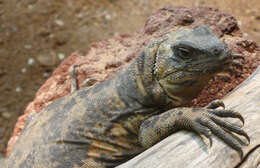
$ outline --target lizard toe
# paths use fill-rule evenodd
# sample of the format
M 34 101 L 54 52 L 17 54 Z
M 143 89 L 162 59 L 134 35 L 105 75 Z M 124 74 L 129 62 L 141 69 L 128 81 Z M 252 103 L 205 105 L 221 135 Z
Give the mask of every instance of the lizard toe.
M 211 114 L 213 114 L 219 117 L 226 117 L 235 118 L 239 119 L 242 123 L 244 126 L 244 120 L 243 116 L 239 113 L 232 110 L 226 110 L 220 109 L 222 110 L 215 109 L 217 110 L 209 110 L 207 111 Z
M 235 59 L 243 59 L 244 60 L 245 59 L 243 55 L 239 54 L 232 54 L 232 58 Z
M 236 60 L 233 60 L 232 62 L 232 66 L 238 67 L 238 68 L 242 70 L 243 68 L 243 67 L 242 63 Z
M 206 127 L 196 122 L 192 124 L 192 128 L 202 139 L 204 141 L 203 137 L 206 137 L 208 139 L 209 143 L 209 147 L 213 146 L 212 145 L 212 136 L 211 138 L 212 133 L 211 133 L 210 129 L 209 129 Z M 207 144 L 206 142 L 205 144 Z
M 229 82 L 232 80 L 231 75 L 227 73 L 219 73 L 215 76 L 221 79 L 222 81 Z M 214 77 L 214 79 L 215 79 L 215 78 Z
M 225 106 L 224 102 L 218 99 L 214 100 L 207 105 L 206 108 L 209 109 L 215 109 L 219 107 L 223 107 L 225 110 Z
M 205 118 L 199 118 L 199 123 L 204 126 L 209 128 L 215 135 L 221 139 L 227 144 L 238 152 L 240 156 L 240 158 L 243 158 L 243 155 L 242 146 L 236 138 L 227 132 L 217 124 L 213 121 L 209 119 Z
M 72 93 L 76 91 L 77 89 L 78 91 L 78 84 L 77 75 L 76 68 L 80 65 L 76 64 L 74 64 L 69 68 L 70 82 L 70 86 L 71 84 L 70 88 L 70 92 Z

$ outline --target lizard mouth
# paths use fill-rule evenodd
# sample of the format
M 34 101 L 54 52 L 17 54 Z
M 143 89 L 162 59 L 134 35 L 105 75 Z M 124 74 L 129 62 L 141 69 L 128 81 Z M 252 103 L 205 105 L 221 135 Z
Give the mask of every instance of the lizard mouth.
M 191 65 L 184 66 L 180 68 L 165 72 L 165 74 L 162 78 L 166 78 L 175 74 L 181 75 L 182 74 L 184 75 L 177 78 L 180 79 L 180 77 L 185 77 L 185 75 L 190 76 L 195 76 L 193 77 L 200 76 L 209 75 L 213 75 L 217 73 L 225 71 L 231 64 L 233 62 L 230 60 L 227 60 L 223 61 L 204 61 L 199 63 L 195 63 Z

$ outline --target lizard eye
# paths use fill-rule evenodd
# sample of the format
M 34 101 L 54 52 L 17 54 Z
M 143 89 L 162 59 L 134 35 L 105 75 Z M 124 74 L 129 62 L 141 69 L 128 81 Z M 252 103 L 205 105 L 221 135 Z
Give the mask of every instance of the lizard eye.
M 177 48 L 176 51 L 175 50 L 177 56 L 184 59 L 189 59 L 191 57 L 191 53 L 190 50 L 186 48 L 180 47 L 181 48 Z

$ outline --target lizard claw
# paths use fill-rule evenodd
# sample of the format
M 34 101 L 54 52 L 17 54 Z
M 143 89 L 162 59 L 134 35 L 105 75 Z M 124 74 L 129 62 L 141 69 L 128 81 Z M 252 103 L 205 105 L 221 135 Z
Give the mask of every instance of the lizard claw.
M 241 69 L 242 71 L 243 67 L 242 64 L 238 61 L 237 60 L 233 60 L 232 63 L 232 65 L 237 67 Z
M 243 136 L 247 139 L 249 145 L 250 142 L 250 139 L 246 132 L 245 131 L 241 129 L 242 128 L 238 126 L 230 123 L 221 119 L 220 117 L 210 114 L 210 117 L 212 121 L 213 121 L 220 126 L 229 130 L 235 133 Z
M 79 65 L 75 64 L 73 65 L 69 68 L 70 82 L 71 83 L 70 86 L 71 84 L 70 89 L 71 89 L 70 92 L 72 93 L 76 91 L 77 89 L 78 91 L 78 83 L 76 69 Z
M 232 132 L 232 129 L 228 129 L 227 127 L 220 125 L 209 118 L 204 118 L 202 117 L 198 119 L 198 122 L 202 125 L 209 128 L 215 135 L 221 139 L 227 144 L 238 152 L 241 158 L 243 157 L 242 148 L 242 146 L 238 140 L 229 133 L 224 130 L 226 129 Z M 223 120 L 222 122 L 224 122 Z M 232 126 L 231 128 L 233 128 Z
M 86 78 L 80 86 L 81 87 L 87 88 L 88 87 L 93 86 L 97 81 L 98 83 L 98 80 L 94 78 L 87 78 L 87 80 Z
M 230 74 L 224 73 L 217 73 L 219 74 L 215 75 L 224 81 L 227 82 L 231 81 L 232 78 L 231 78 Z
M 244 60 L 245 59 L 243 55 L 237 54 L 232 54 L 232 58 L 235 59 L 243 59 Z
M 210 109 L 215 109 L 219 107 L 223 107 L 225 110 L 225 106 L 224 102 L 218 99 L 214 100 L 208 104 L 205 108 Z

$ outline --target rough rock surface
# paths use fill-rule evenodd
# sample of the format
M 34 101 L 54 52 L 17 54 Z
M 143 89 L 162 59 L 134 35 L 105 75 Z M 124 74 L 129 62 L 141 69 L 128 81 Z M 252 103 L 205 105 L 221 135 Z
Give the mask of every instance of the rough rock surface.
M 14 143 L 15 143 L 24 127 L 25 121 L 30 114 L 37 113 L 47 105 L 56 99 L 69 93 L 70 89 L 70 83 L 68 70 L 72 64 L 76 64 L 81 65 L 77 68 L 79 83 L 80 85 L 85 78 L 94 78 L 100 82 L 105 80 L 124 68 L 133 60 L 146 44 L 153 39 L 162 35 L 172 30 L 176 30 L 183 27 L 195 27 L 199 25 L 205 25 L 209 27 L 221 38 L 226 42 L 234 53 L 239 53 L 244 55 L 246 60 L 243 61 L 243 71 L 238 73 L 233 74 L 230 80 L 224 80 L 217 77 L 210 81 L 209 85 L 206 87 L 197 99 L 193 100 L 192 106 L 203 106 L 213 99 L 220 98 L 244 80 L 260 63 L 259 49 L 255 42 L 244 39 L 235 18 L 216 9 L 208 7 L 198 8 L 172 7 L 168 7 L 159 10 L 154 14 L 149 17 L 145 24 L 144 28 L 131 35 L 118 35 L 110 39 L 92 44 L 84 57 L 75 53 L 62 62 L 52 75 L 38 91 L 35 98 L 27 107 L 23 116 L 21 116 L 16 124 L 12 138 L 9 141 L 7 151 L 7 155 L 11 150 Z

